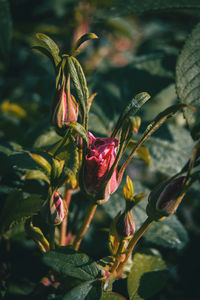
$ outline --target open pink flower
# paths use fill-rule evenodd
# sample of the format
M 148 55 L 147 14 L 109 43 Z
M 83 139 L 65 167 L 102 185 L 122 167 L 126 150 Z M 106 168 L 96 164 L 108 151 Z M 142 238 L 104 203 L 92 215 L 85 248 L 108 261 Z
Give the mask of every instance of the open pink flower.
M 103 185 L 114 162 L 116 157 L 116 149 L 118 145 L 117 139 L 113 138 L 96 138 L 88 131 L 89 144 L 89 148 L 88 152 L 86 156 L 85 165 L 85 184 L 86 188 L 89 193 L 98 193 L 102 185 Z M 117 189 L 118 185 L 117 179 L 118 175 L 116 168 L 113 173 L 109 182 L 109 194 L 111 194 Z

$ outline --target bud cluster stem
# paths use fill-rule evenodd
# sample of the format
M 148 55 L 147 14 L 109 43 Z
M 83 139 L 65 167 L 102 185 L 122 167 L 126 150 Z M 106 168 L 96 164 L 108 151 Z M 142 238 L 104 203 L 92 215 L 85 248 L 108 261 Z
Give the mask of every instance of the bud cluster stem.
M 86 232 L 89 227 L 95 213 L 96 209 L 98 205 L 95 203 L 91 201 L 83 223 L 77 235 L 76 236 L 72 246 L 74 250 L 78 250 L 81 242 Z
M 144 222 L 142 225 L 134 235 L 132 239 L 131 239 L 127 248 L 127 251 L 126 256 L 123 262 L 118 266 L 117 271 L 119 274 L 122 271 L 128 260 L 131 255 L 134 248 L 137 243 L 142 236 L 151 224 L 153 220 L 148 217 Z
M 115 260 L 113 265 L 110 271 L 110 274 L 113 274 L 116 270 L 118 267 L 120 263 L 120 260 L 122 252 L 124 247 L 124 242 L 126 242 L 122 239 L 120 242 L 117 252 L 115 256 Z
M 64 219 L 62 223 L 61 222 L 60 237 L 60 246 L 65 246 L 66 244 L 66 240 L 67 226 L 68 214 L 67 214 Z M 72 190 L 68 189 L 68 191 L 67 189 L 65 193 L 65 197 L 64 201 L 65 200 L 66 207 L 68 210 L 71 199 Z

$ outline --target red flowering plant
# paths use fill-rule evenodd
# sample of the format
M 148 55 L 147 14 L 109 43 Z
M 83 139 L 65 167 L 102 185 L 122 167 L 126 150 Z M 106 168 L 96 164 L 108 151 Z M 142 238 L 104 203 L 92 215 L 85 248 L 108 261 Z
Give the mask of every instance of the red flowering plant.
M 108 243 L 110 254 L 106 258 L 106 263 L 102 260 L 95 262 L 86 255 L 78 251 L 82 241 L 92 221 L 98 206 L 108 203 L 110 196 L 115 193 L 120 186 L 125 171 L 135 154 L 142 158 L 149 164 L 149 151 L 143 145 L 152 134 L 169 118 L 182 108 L 187 109 L 187 104 L 176 104 L 169 107 L 160 113 L 151 121 L 142 134 L 138 134 L 141 123 L 141 118 L 135 115 L 144 104 L 151 98 L 147 92 L 138 93 L 122 111 L 113 129 L 106 137 L 95 137 L 88 129 L 90 110 L 95 94 L 90 94 L 84 72 L 76 57 L 79 53 L 80 46 L 86 41 L 98 38 L 94 33 L 88 33 L 81 37 L 75 44 L 70 52 L 61 54 L 57 44 L 44 34 L 37 34 L 37 40 L 39 44 L 34 46 L 37 50 L 47 53 L 54 65 L 56 77 L 54 101 L 51 108 L 51 122 L 57 134 L 56 141 L 38 149 L 23 152 L 30 164 L 26 171 L 20 169 L 23 173 L 21 179 L 26 181 L 38 179 L 46 188 L 46 195 L 32 195 L 33 206 L 28 213 L 23 211 L 21 217 L 26 218 L 25 229 L 28 236 L 34 240 L 44 255 L 45 264 L 51 267 L 50 276 L 52 280 L 52 286 L 56 285 L 58 295 L 62 295 L 66 291 L 65 280 L 62 276 L 75 279 L 71 287 L 81 283 L 83 288 L 97 288 L 98 292 L 94 299 L 101 299 L 102 293 L 108 295 L 106 288 L 111 286 L 115 279 L 127 277 L 127 268 L 133 251 L 139 240 L 154 221 L 160 221 L 174 213 L 190 186 L 198 177 L 193 171 L 199 149 L 199 143 L 194 149 L 188 163 L 176 174 L 163 182 L 150 192 L 146 209 L 146 218 L 138 225 L 135 219 L 137 204 L 147 196 L 142 193 L 134 193 L 133 183 L 128 176 L 123 191 L 125 202 L 124 207 L 114 215 L 109 231 Z M 72 195 L 79 195 L 85 209 L 81 217 L 81 211 L 80 206 L 74 213 L 70 203 Z M 6 222 L 4 218 L 0 222 L 1 231 L 7 229 Z M 8 204 L 17 195 L 13 193 L 8 200 Z M 71 299 L 71 289 L 67 295 L 65 299 Z M 67 222 L 72 213 L 74 222 Z M 22 197 L 23 192 L 19 190 L 17 196 Z M 20 217 L 18 210 L 16 219 Z M 137 133 L 138 139 L 134 140 Z M 35 169 L 31 169 L 33 164 Z

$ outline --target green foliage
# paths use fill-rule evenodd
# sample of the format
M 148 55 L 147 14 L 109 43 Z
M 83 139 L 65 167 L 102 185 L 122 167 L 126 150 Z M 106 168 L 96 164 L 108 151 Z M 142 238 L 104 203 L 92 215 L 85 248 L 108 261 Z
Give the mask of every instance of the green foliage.
M 126 298 L 121 295 L 118 294 L 113 292 L 103 292 L 101 299 L 102 300 L 125 300 Z
M 47 148 L 48 152 L 55 157 L 61 160 L 64 160 L 67 167 L 73 171 L 76 172 L 78 163 L 78 151 L 74 139 L 70 133 L 71 132 L 67 131 L 63 139 L 61 139 L 56 143 Z
M 101 287 L 99 282 L 90 281 L 86 281 L 78 285 L 63 296 L 62 300 L 69 300 L 73 299 L 75 300 L 79 299 L 80 300 L 84 299 L 89 300 L 96 299 L 100 299 L 101 295 Z
M 14 190 L 10 193 L 9 193 L 6 199 L 3 209 L 1 213 L 0 224 L 0 231 L 3 232 L 7 231 L 11 226 L 20 222 L 33 215 L 37 214 L 37 213 L 40 209 L 42 205 L 43 200 L 42 202 L 40 195 L 36 194 L 29 195 L 24 193 L 20 190 Z
M 99 277 L 100 273 L 100 270 L 97 264 L 90 258 L 85 254 L 77 252 L 72 249 L 68 247 L 61 247 L 53 251 L 50 251 L 44 255 L 43 260 L 45 264 L 49 266 L 54 270 L 64 275 L 69 276 L 85 281 L 89 281 L 94 280 Z
M 83 114 L 83 121 L 85 121 L 84 119 L 88 112 L 88 108 L 89 92 L 87 86 L 87 84 L 86 79 L 81 66 L 77 59 L 72 56 L 67 57 L 67 58 L 69 70 L 75 89 L 79 99 L 80 103 L 81 110 Z
M 172 124 L 168 124 L 161 128 L 158 134 L 147 141 L 146 145 L 149 151 L 150 155 L 151 164 L 150 166 L 152 170 L 158 170 L 162 173 L 168 175 L 172 175 L 178 172 L 182 169 L 189 157 L 192 151 L 192 148 L 194 145 L 193 141 L 189 132 L 185 129 L 183 127 Z M 187 145 L 187 147 L 184 146 Z
M 200 98 L 200 87 L 199 83 L 200 71 L 199 63 L 200 59 L 199 51 L 200 37 L 199 39 L 200 29 L 200 23 L 194 29 L 189 37 L 186 42 L 182 50 L 177 62 L 176 74 L 176 78 L 177 92 L 181 102 L 191 105 L 196 108 L 196 112 L 189 110 L 184 110 L 184 114 L 187 121 L 189 127 L 192 131 L 192 135 L 194 139 L 198 139 L 200 136 L 200 124 L 199 120 Z
M 49 57 L 53 62 L 56 68 L 58 65 L 61 61 L 61 59 L 59 55 L 60 51 L 57 45 L 51 38 L 46 35 L 42 33 L 37 33 L 36 35 L 37 41 L 36 38 L 33 42 L 33 49 L 39 50 L 41 52 Z
M 168 277 L 168 273 L 166 265 L 162 258 L 157 251 L 152 250 L 152 254 L 148 254 L 136 253 L 133 259 L 133 266 L 130 273 L 128 277 L 128 291 L 130 299 L 136 299 L 140 300 L 144 299 L 148 299 L 159 291 L 165 284 Z M 155 251 L 155 255 L 154 252 Z
M 120 116 L 118 121 L 112 134 L 112 136 L 115 136 L 118 131 L 122 125 L 124 120 L 130 116 L 132 116 L 136 114 L 137 112 L 145 103 L 147 101 L 150 99 L 150 95 L 148 93 L 144 92 L 139 94 L 138 94 L 135 96 L 124 110 Z
M 0 0 L 0 58 L 2 61 L 7 58 L 10 47 L 11 38 L 11 34 L 12 24 L 10 12 L 9 3 L 7 0 Z

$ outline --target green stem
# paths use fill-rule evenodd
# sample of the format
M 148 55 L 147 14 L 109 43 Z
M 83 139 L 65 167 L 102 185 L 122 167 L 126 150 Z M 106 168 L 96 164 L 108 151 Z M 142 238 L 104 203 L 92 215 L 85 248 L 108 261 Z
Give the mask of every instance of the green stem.
M 66 239 L 67 227 L 68 215 L 68 210 L 67 212 L 67 213 L 62 223 L 61 222 L 60 237 L 60 246 L 65 246 L 66 244 Z M 69 211 L 69 206 L 71 199 L 72 190 L 71 189 L 67 189 L 69 190 L 66 190 L 65 194 L 65 198 L 64 200 L 66 205 L 67 211 L 68 209 Z
M 135 234 L 129 243 L 128 247 L 127 248 L 127 252 L 125 260 L 121 263 L 117 269 L 117 272 L 120 273 L 126 264 L 129 258 L 130 257 L 135 246 L 139 240 L 148 228 L 152 222 L 152 221 L 153 220 L 148 217 L 139 229 Z
M 92 202 L 90 202 L 90 204 L 88 208 L 88 210 L 83 223 L 73 243 L 73 248 L 74 250 L 78 250 L 81 242 L 86 232 L 89 227 L 96 210 L 97 206 L 97 204 Z
M 115 257 L 115 261 L 110 271 L 111 276 L 116 270 L 120 263 L 120 258 L 122 253 L 121 253 L 123 250 L 125 241 L 123 240 L 121 240 L 116 254 Z
M 49 229 L 50 237 L 49 241 L 50 245 L 50 250 L 54 250 L 55 248 L 55 226 L 54 225 L 50 225 L 50 231 Z

